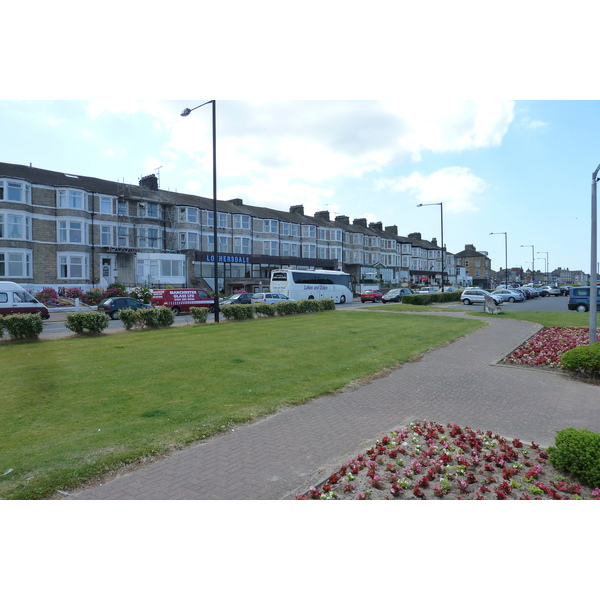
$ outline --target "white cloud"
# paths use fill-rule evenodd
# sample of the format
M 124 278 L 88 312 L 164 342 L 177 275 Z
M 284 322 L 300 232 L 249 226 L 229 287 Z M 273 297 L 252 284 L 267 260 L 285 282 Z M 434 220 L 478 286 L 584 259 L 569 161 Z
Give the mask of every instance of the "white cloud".
M 406 192 L 421 202 L 443 202 L 444 209 L 452 213 L 458 213 L 479 210 L 478 205 L 487 186 L 484 180 L 474 175 L 468 168 L 460 167 L 448 167 L 427 175 L 415 172 L 408 176 L 391 179 L 381 179 L 376 182 L 377 189 L 389 189 L 399 192 Z

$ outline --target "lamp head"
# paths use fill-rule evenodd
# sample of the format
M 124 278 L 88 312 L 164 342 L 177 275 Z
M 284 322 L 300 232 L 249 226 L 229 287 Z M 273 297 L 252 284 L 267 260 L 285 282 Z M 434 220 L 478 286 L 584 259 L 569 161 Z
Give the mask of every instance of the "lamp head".
M 181 112 L 181 116 L 184 117 L 188 116 L 191 112 L 192 111 L 188 108 L 186 108 Z

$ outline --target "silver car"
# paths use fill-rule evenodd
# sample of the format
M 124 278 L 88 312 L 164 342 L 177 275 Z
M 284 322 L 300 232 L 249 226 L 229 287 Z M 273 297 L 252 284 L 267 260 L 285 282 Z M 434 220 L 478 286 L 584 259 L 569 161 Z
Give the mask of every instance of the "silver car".
M 515 302 L 520 302 L 525 300 L 525 294 L 519 290 L 515 289 L 497 288 L 492 293 L 497 295 L 502 296 L 503 300 L 514 303 Z
M 268 292 L 270 293 L 257 293 L 253 294 L 251 301 L 252 304 L 272 304 L 284 301 L 288 301 L 291 299 L 283 294 Z
M 491 293 L 486 291 L 479 288 L 466 288 L 461 295 L 461 300 L 463 304 L 468 305 L 476 303 L 483 303 L 486 296 L 491 296 L 494 301 L 496 305 L 502 304 L 504 300 L 503 300 L 502 296 Z

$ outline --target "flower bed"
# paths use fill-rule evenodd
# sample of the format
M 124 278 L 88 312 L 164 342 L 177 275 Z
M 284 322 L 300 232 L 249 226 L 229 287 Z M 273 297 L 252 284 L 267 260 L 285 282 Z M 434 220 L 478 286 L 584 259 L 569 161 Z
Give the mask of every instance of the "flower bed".
M 589 329 L 572 327 L 549 327 L 541 330 L 526 342 L 503 359 L 502 363 L 508 363 L 534 366 L 539 365 L 551 367 L 560 367 L 560 359 L 565 352 L 575 347 L 587 345 L 589 341 Z
M 349 461 L 319 486 L 310 488 L 307 493 L 294 496 L 296 500 L 313 499 L 475 499 L 479 500 L 536 499 L 600 499 L 600 489 L 586 488 L 572 478 L 561 474 L 548 463 L 548 453 L 533 442 L 527 446 L 518 439 L 510 441 L 489 431 L 485 432 L 451 424 L 445 426 L 432 422 L 417 421 L 404 428 L 396 430 L 385 436 L 366 452 Z

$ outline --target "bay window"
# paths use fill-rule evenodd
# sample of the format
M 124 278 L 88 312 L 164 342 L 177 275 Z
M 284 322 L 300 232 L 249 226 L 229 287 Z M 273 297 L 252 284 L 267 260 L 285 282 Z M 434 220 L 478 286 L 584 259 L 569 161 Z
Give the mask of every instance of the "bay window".
M 32 250 L 0 248 L 0 277 L 23 278 L 31 278 Z
M 66 279 L 89 279 L 89 258 L 87 254 L 81 253 L 58 253 L 58 278 Z

